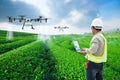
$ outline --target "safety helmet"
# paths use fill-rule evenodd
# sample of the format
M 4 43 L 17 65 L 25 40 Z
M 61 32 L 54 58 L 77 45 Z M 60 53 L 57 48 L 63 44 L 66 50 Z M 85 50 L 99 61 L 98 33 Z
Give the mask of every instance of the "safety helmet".
M 101 19 L 100 18 L 96 18 L 92 21 L 91 26 L 92 27 L 93 25 L 95 29 L 102 29 L 103 25 L 103 23 Z

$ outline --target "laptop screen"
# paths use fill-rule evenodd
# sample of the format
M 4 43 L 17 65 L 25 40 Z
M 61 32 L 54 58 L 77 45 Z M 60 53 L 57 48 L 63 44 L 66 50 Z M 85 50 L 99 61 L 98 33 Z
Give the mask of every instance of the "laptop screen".
M 80 52 L 81 51 L 80 48 L 78 41 L 73 41 L 73 42 L 76 52 Z

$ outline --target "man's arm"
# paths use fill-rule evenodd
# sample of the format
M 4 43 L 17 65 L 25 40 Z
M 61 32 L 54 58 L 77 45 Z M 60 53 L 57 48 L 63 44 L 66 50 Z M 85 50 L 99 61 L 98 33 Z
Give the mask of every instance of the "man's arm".
M 99 43 L 97 39 L 98 38 L 94 39 L 91 43 L 91 44 L 90 48 L 83 48 L 80 53 L 84 55 L 87 55 L 85 54 L 90 53 L 95 54 L 97 51 L 98 47 L 98 43 Z

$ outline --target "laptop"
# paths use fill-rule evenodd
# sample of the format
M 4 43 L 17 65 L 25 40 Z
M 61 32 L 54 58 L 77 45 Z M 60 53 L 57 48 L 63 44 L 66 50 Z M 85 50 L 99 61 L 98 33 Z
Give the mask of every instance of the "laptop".
M 80 52 L 81 51 L 78 41 L 73 41 L 74 47 L 76 51 L 76 52 Z

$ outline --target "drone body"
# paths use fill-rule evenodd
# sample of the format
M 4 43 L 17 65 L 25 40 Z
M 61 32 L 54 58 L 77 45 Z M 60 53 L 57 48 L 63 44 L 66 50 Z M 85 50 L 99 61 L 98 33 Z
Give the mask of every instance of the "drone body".
M 9 22 L 11 22 L 11 23 L 16 21 L 23 22 L 23 24 L 22 28 L 23 30 L 26 23 L 32 23 L 30 25 L 32 30 L 33 29 L 34 31 L 34 28 L 32 24 L 33 20 L 34 22 L 38 22 L 42 23 L 43 19 L 46 24 L 48 22 L 46 21 L 50 18 L 44 18 L 41 16 L 40 16 L 37 18 L 30 19 L 26 19 L 24 15 L 21 15 L 17 18 L 16 18 L 9 16 L 8 17 Z

